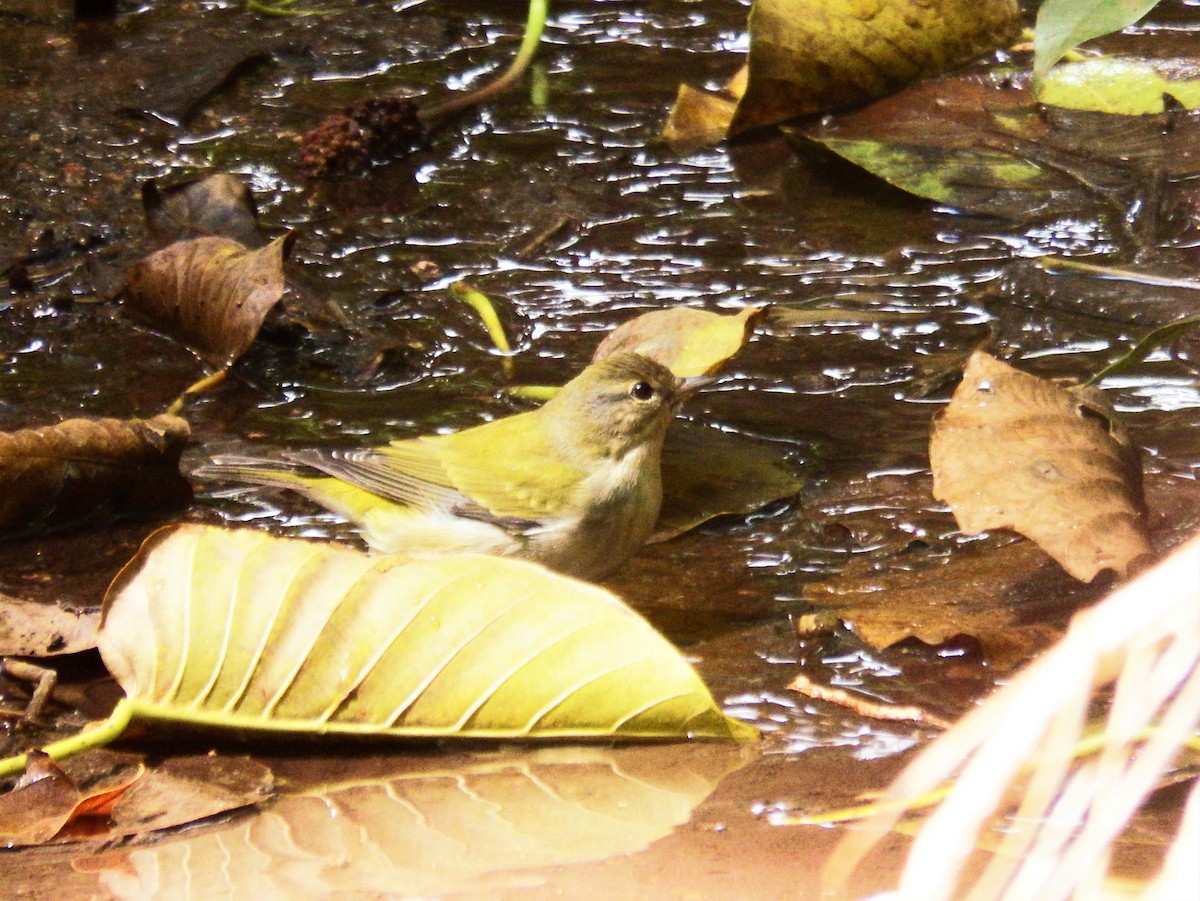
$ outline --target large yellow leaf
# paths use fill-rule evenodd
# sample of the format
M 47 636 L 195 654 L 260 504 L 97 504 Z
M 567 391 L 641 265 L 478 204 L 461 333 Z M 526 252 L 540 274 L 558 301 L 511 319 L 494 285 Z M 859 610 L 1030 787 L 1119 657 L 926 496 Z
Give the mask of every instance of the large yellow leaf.
M 611 593 L 521 561 L 475 555 L 416 562 L 312 542 L 274 538 L 263 533 L 188 525 L 157 532 L 115 580 L 106 598 L 99 645 L 104 661 L 127 694 L 126 709 L 133 717 L 160 718 L 236 728 L 315 733 L 382 734 L 410 737 L 680 737 L 747 738 L 755 731 L 724 716 L 697 674 L 663 637 Z

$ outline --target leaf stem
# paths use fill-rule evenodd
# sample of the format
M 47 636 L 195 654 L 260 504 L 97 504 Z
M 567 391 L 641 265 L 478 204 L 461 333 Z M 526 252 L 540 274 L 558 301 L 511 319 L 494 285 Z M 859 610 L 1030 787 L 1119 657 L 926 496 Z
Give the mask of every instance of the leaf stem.
M 1135 346 L 1118 359 L 1094 374 L 1082 383 L 1083 387 L 1096 385 L 1106 379 L 1123 372 L 1139 364 L 1158 348 L 1200 324 L 1200 316 L 1192 316 L 1171 322 L 1154 329 L 1137 342 Z
M 1103 278 L 1120 281 L 1126 281 L 1149 286 L 1200 290 L 1200 281 L 1192 279 L 1170 278 L 1132 270 L 1091 264 L 1070 258 L 1046 256 L 1038 258 L 1036 262 L 1038 266 L 1048 273 L 1055 274 L 1065 271 L 1074 271 L 1094 275 Z
M 95 728 L 87 729 L 75 735 L 43 747 L 41 750 L 55 760 L 60 760 L 86 750 L 106 745 L 117 738 L 127 727 L 133 715 L 134 706 L 129 698 L 123 698 L 117 704 L 107 719 Z M 29 754 L 25 753 L 0 760 L 0 777 L 11 775 L 22 771 L 27 764 Z
M 224 368 L 205 376 L 186 388 L 182 394 L 167 408 L 166 413 L 170 415 L 178 415 L 182 412 L 187 398 L 191 395 L 203 392 L 223 382 L 228 375 L 230 369 Z
M 480 317 L 496 348 L 503 354 L 502 363 L 506 377 L 512 379 L 514 368 L 511 356 L 511 347 L 494 305 L 488 297 L 464 281 L 458 281 L 449 286 L 450 293 L 456 298 L 470 305 Z
M 422 120 L 428 122 L 480 103 L 508 89 L 523 75 L 535 54 L 543 33 L 548 10 L 548 0 L 530 0 L 528 16 L 522 43 L 515 58 L 507 70 L 495 80 L 474 91 L 468 92 L 422 110 L 419 115 Z

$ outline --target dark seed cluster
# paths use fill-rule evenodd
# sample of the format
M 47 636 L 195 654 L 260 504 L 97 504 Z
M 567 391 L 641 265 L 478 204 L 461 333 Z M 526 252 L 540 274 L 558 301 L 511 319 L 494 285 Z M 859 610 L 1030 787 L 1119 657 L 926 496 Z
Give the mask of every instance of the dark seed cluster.
M 315 177 L 360 174 L 373 164 L 405 156 L 425 143 L 426 136 L 424 128 L 418 117 L 416 103 L 408 98 L 391 96 L 367 98 L 329 116 L 303 137 L 300 150 L 300 163 L 307 173 Z

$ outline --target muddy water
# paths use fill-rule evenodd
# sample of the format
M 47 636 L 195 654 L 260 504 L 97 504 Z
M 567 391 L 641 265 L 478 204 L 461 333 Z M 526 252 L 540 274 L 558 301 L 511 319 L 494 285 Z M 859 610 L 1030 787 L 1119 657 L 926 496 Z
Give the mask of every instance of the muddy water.
M 296 794 L 259 815 L 108 855 L 47 850 L 0 858 L 5 883 L 29 897 L 55 896 L 213 897 L 230 885 L 233 897 L 467 893 L 590 897 L 816 897 L 815 873 L 836 831 L 772 825 L 772 812 L 840 804 L 883 784 L 931 730 L 867 720 L 785 690 L 794 672 L 954 715 L 992 686 L 996 669 L 969 638 L 940 649 L 868 650 L 848 635 L 799 640 L 793 624 L 810 586 L 851 568 L 887 583 L 892 574 L 931 573 L 959 555 L 1005 545 L 1003 536 L 965 542 L 928 492 L 928 419 L 948 395 L 945 377 L 982 338 L 1024 354 L 1039 374 L 1080 377 L 1100 367 L 1143 331 L 1189 310 L 1189 294 L 1040 272 L 1039 254 L 1123 254 L 1122 237 L 1099 217 L 1018 224 L 932 209 L 825 157 L 798 152 L 773 134 L 680 157 L 655 137 L 679 82 L 720 84 L 745 46 L 743 5 L 709 3 L 556 3 L 538 63 L 517 91 L 444 124 L 428 149 L 362 179 L 314 184 L 298 171 L 297 138 L 328 111 L 368 93 L 406 92 L 436 101 L 502 67 L 520 39 L 514 3 L 321 4 L 330 14 L 305 18 L 257 17 L 233 3 L 125 5 L 117 20 L 76 27 L 58 5 L 9 3 L 0 11 L 13 38 L 0 68 L 2 260 L 28 256 L 32 286 L 0 295 L 0 428 L 13 429 L 75 415 L 152 415 L 204 371 L 180 346 L 130 326 L 111 299 L 125 267 L 151 249 L 140 215 L 138 183 L 224 170 L 247 178 L 268 235 L 298 229 L 288 303 L 320 328 L 267 336 L 238 367 L 240 378 L 191 404 L 188 467 L 219 451 L 365 443 L 472 424 L 517 409 L 483 328 L 445 289 L 460 277 L 497 299 L 517 349 L 517 381 L 558 384 L 577 371 L 607 330 L 641 311 L 682 303 L 722 312 L 757 303 L 829 308 L 825 321 L 763 329 L 715 386 L 689 405 L 688 418 L 763 439 L 807 476 L 805 491 L 754 516 L 714 523 L 635 559 L 612 584 L 684 648 L 729 710 L 764 730 L 763 748 L 750 753 L 678 747 L 557 752 L 454 748 L 353 758 L 257 748 Z M 1200 396 L 1190 369 L 1195 343 L 1158 354 L 1108 391 L 1150 453 L 1147 477 L 1157 537 L 1165 547 L 1194 526 Z M 0 591 L 91 605 L 149 527 L 129 525 L 3 545 Z M 204 498 L 185 518 L 269 527 L 282 534 L 353 536 L 329 517 L 276 497 Z M 1047 574 L 1028 591 L 1055 602 L 1029 615 L 1057 623 L 1097 594 Z M 1153 248 L 1156 268 L 1183 275 L 1193 266 L 1195 237 L 1186 230 Z M 112 694 L 104 688 L 72 696 L 83 713 L 101 715 Z M 335 834 L 311 833 L 313 804 L 349 825 Z

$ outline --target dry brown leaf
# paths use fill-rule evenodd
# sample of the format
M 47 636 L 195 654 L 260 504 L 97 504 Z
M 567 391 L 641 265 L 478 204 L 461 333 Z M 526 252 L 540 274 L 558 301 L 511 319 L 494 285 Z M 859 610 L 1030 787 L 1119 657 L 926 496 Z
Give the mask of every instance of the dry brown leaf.
M 177 417 L 162 414 L 149 420 L 70 419 L 56 425 L 0 434 L 0 537 L 37 527 L 69 523 L 100 512 L 130 514 L 185 505 L 191 498 L 191 488 L 178 470 L 178 461 L 190 431 L 187 422 Z
M 144 774 L 144 766 L 123 769 L 82 792 L 71 776 L 65 772 L 44 752 L 33 751 L 24 777 L 14 790 L 0 797 L 0 845 L 7 847 L 42 844 L 65 837 L 91 835 L 95 831 L 83 822 L 108 817 L 114 805 Z
M 969 535 L 996 528 L 1011 528 L 1036 542 L 1078 580 L 1090 581 L 1105 568 L 1123 576 L 1153 554 L 1145 523 L 1145 508 L 1139 452 L 1097 392 L 1066 388 L 1017 370 L 981 351 L 972 355 L 950 405 L 935 417 L 930 447 L 935 497 L 950 504 L 961 529 Z
M 910 637 L 935 646 L 960 635 L 971 635 L 981 643 L 990 665 L 1003 672 L 1021 663 L 1056 639 L 1071 611 L 1095 599 L 1095 593 L 1050 565 L 1038 549 L 1024 541 L 979 552 L 959 552 L 936 570 L 907 571 L 895 567 L 882 574 L 868 565 L 851 566 L 834 578 L 806 586 L 804 596 L 816 611 L 817 626 L 810 631 L 824 631 L 841 619 L 862 641 L 883 649 Z
M 763 312 L 763 307 L 748 307 L 735 314 L 724 315 L 688 307 L 676 307 L 644 313 L 622 324 L 607 335 L 593 354 L 593 362 L 622 351 L 635 352 L 651 358 L 666 366 L 681 378 L 705 375 L 715 372 L 744 346 L 751 331 Z
M 11 848 L 20 845 L 40 844 L 52 838 L 67 821 L 80 796 L 74 783 L 48 755 L 40 751 L 34 751 L 30 754 L 24 777 L 12 791 L 0 796 L 0 847 Z
M 280 300 L 285 289 L 283 263 L 296 236 L 292 232 L 254 251 L 233 240 L 219 237 L 203 237 L 174 243 L 136 263 L 126 275 L 125 306 L 137 320 L 193 348 L 206 361 L 221 368 L 232 364 L 251 346 L 269 310 Z
M 11 656 L 38 657 L 74 653 L 95 648 L 100 611 L 98 607 L 84 610 L 64 608 L 58 605 L 24 600 L 0 593 L 0 657 Z

